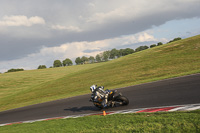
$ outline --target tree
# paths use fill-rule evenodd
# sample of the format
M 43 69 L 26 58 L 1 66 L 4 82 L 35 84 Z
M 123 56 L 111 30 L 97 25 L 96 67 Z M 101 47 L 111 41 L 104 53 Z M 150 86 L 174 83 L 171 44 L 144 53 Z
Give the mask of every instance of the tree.
M 64 61 L 63 59 L 63 66 L 69 66 L 73 65 L 72 61 L 68 58 L 67 57 Z
M 134 50 L 129 48 L 127 48 L 123 50 L 123 56 L 134 53 Z
M 120 57 L 123 56 L 124 56 L 124 49 L 120 49 L 119 52 Z
M 55 60 L 53 64 L 54 67 L 61 67 L 62 65 L 62 64 L 60 60 Z
M 109 61 L 108 60 L 110 56 L 110 51 L 104 51 L 102 55 L 103 56 L 103 60 L 105 61 Z
M 39 64 L 38 69 L 43 69 L 47 68 L 46 65 L 40 65 Z
M 150 48 L 156 47 L 156 44 L 152 44 L 151 46 L 150 44 Z
M 114 50 L 113 48 L 110 52 L 110 59 L 115 59 L 116 57 L 120 57 L 120 53 L 119 50 L 118 50 L 114 48 Z
M 102 61 L 100 55 L 101 54 L 97 54 L 96 56 L 96 60 L 97 62 L 101 62 Z
M 79 57 L 77 57 L 75 61 L 76 63 L 76 65 L 78 65 L 82 63 L 81 58 Z
M 87 59 L 89 59 L 90 63 L 94 63 L 95 62 L 95 58 L 92 56 L 91 56 Z
M 157 43 L 157 46 L 164 45 L 162 44 L 164 43 L 161 42 Z
M 89 59 L 87 57 L 83 56 L 81 59 L 82 64 L 85 64 Z
M 144 50 L 149 48 L 149 47 L 145 45 L 146 46 L 141 46 L 135 49 L 136 52 Z

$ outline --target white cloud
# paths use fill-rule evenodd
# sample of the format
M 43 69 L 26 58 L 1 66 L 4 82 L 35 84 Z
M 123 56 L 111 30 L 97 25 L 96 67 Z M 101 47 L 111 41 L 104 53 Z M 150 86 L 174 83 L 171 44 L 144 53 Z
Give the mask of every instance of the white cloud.
M 65 30 L 73 32 L 81 32 L 82 31 L 79 27 L 73 26 L 67 26 L 69 27 L 65 26 L 57 25 L 52 25 L 51 28 L 55 30 Z
M 139 35 L 138 40 L 140 42 L 152 41 L 156 41 L 156 40 L 153 36 L 146 33 L 145 33 L 141 35 Z
M 56 47 L 44 47 L 41 49 L 39 54 L 45 57 L 46 56 L 52 56 L 63 59 L 66 58 L 75 58 L 79 56 L 95 56 L 96 54 L 106 50 L 119 47 L 125 45 L 133 45 L 134 48 L 134 43 L 140 43 L 156 41 L 158 42 L 164 39 L 157 39 L 153 36 L 146 32 L 142 32 L 140 33 L 134 35 L 124 36 L 121 37 L 108 39 L 95 41 L 90 42 L 86 41 L 78 42 L 66 43 Z M 91 52 L 86 52 L 88 50 Z
M 94 22 L 100 24 L 105 23 L 111 21 L 118 20 L 119 18 L 123 19 L 123 17 L 125 17 L 127 15 L 125 10 L 122 8 L 118 8 L 116 9 L 115 9 L 109 12 L 103 13 L 105 12 L 98 12 L 89 17 L 86 21 L 87 22 Z
M 0 70 L 1 72 L 5 72 L 5 63 L 8 69 L 8 65 L 11 68 L 23 68 L 27 70 L 28 69 L 35 69 L 40 65 L 44 64 L 48 66 L 46 67 L 52 66 L 54 60 L 58 59 L 62 61 L 66 58 L 69 58 L 73 60 L 77 57 L 87 56 L 87 57 L 91 56 L 95 56 L 100 53 L 107 50 L 111 50 L 113 48 L 122 47 L 126 44 L 125 49 L 128 46 L 132 47 L 130 48 L 135 48 L 139 46 L 137 45 L 134 46 L 134 43 L 140 43 L 156 41 L 158 42 L 162 40 L 163 39 L 157 39 L 153 36 L 146 32 L 142 32 L 137 34 L 108 39 L 89 42 L 87 41 L 75 42 L 69 43 L 65 43 L 59 46 L 53 47 L 44 47 L 37 53 L 30 54 L 26 57 L 20 59 L 9 61 L 0 62 Z
M 21 15 L 16 16 L 12 15 L 14 16 L 4 16 L 0 22 L 0 26 L 31 26 L 37 24 L 45 24 L 45 20 L 43 18 L 36 16 L 35 16 L 28 18 L 27 16 Z

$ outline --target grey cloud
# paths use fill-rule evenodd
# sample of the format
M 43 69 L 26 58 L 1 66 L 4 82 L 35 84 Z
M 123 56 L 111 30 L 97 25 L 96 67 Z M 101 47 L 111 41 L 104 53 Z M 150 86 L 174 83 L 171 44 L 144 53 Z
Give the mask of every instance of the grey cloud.
M 42 0 L 38 1 L 26 0 L 21 0 L 20 2 L 16 0 L 11 1 L 3 0 L 0 6 L 0 21 L 4 15 L 24 15 L 29 18 L 34 16 L 38 16 L 45 19 L 46 24 L 42 26 L 35 25 L 35 26 L 26 28 L 22 27 L 10 28 L 4 29 L 5 32 L 1 32 L 1 26 L 0 29 L 0 61 L 11 60 L 18 59 L 26 56 L 29 54 L 34 53 L 40 50 L 42 46 L 50 47 L 54 46 L 58 46 L 64 43 L 78 41 L 93 41 L 100 40 L 117 37 L 119 36 L 133 34 L 143 31 L 150 28 L 154 25 L 154 26 L 158 26 L 168 21 L 176 19 L 180 19 L 196 17 L 200 17 L 200 1 L 193 0 L 189 3 L 187 0 L 183 1 L 178 0 L 176 1 L 162 1 L 164 3 L 159 3 L 160 1 L 148 1 L 150 7 L 143 7 L 143 4 L 137 2 L 139 1 L 109 1 L 106 5 L 105 2 L 107 1 L 95 1 L 89 0 L 85 1 L 79 0 L 75 1 L 71 0 L 60 0 L 56 1 L 52 0 Z M 116 16 L 120 18 L 111 18 L 113 19 L 106 18 L 105 22 L 101 23 L 93 21 L 89 22 L 86 20 L 96 13 L 103 13 L 110 12 L 115 9 L 116 9 L 121 5 L 125 7 L 132 4 L 134 8 L 142 8 L 138 11 L 142 12 L 130 12 L 123 17 L 124 13 L 121 18 L 119 16 Z M 72 26 L 78 27 L 83 31 L 79 32 L 72 32 L 65 30 L 57 30 L 51 29 L 51 25 L 60 25 L 68 27 Z M 160 4 L 163 7 L 159 7 Z M 153 9 L 149 8 L 152 6 Z

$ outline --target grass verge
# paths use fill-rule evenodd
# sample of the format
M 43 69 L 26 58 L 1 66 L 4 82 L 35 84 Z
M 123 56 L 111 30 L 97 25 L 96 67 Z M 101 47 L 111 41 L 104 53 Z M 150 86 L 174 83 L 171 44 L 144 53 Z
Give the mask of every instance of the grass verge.
M 46 133 L 53 133 L 57 132 L 61 133 L 68 132 L 82 132 L 80 133 L 89 132 L 120 132 L 118 133 L 127 132 L 171 132 L 182 133 L 189 132 L 187 133 L 196 132 L 200 132 L 200 109 L 195 111 L 185 112 L 173 112 L 145 113 L 141 113 L 135 114 L 137 113 L 127 114 L 120 114 L 101 116 L 91 116 L 76 118 L 72 118 L 55 120 L 36 122 L 32 123 L 18 124 L 0 127 L 0 131 L 4 133 L 13 133 L 17 132 L 24 133 L 30 132 L 29 133 L 35 132 Z

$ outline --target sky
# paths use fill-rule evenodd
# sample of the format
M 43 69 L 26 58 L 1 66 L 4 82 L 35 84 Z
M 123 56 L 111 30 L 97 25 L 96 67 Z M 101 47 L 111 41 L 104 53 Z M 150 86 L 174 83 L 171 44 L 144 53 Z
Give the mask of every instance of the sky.
M 36 69 L 40 65 L 53 66 L 54 60 L 63 60 L 67 58 L 74 60 L 78 57 L 87 56 L 93 56 L 104 51 L 113 49 L 130 48 L 134 49 L 143 45 L 149 45 L 160 42 L 165 43 L 177 37 L 186 38 L 200 34 L 200 0 L 139 0 L 56 0 L 0 0 L 0 72 L 2 73 L 12 68 L 22 68 L 26 70 Z

